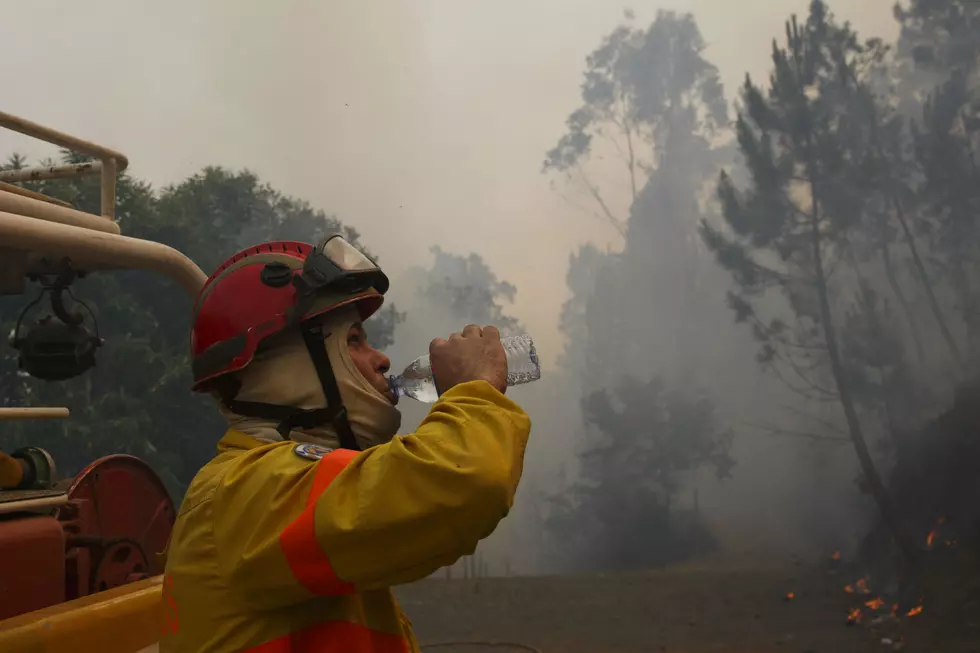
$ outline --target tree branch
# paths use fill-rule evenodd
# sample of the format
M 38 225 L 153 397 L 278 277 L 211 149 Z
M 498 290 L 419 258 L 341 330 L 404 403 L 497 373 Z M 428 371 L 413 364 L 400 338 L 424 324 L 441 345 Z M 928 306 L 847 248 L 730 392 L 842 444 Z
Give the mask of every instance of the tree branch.
M 831 422 L 818 418 L 803 411 L 794 408 L 790 406 L 782 406 L 783 409 L 787 411 L 795 414 L 802 418 L 811 420 L 819 424 L 840 434 L 846 438 L 848 435 L 845 430 Z
M 628 149 L 628 164 L 632 195 L 632 201 L 635 202 L 637 197 L 637 193 L 635 167 L 635 159 L 632 134 L 632 129 L 629 117 L 625 95 L 624 91 L 621 96 L 621 100 L 623 107 L 623 127 L 626 137 Z
M 771 363 L 767 365 L 788 390 L 807 400 L 825 403 L 829 403 L 839 401 L 835 396 L 834 398 L 823 396 L 819 396 L 811 394 L 806 390 L 798 387 L 792 383 L 783 375 L 775 364 Z
M 836 443 L 837 444 L 850 442 L 850 437 L 830 436 L 812 433 L 793 430 L 766 424 L 743 422 L 747 426 L 765 432 L 766 434 L 807 439 L 815 441 Z
M 581 181 L 599 205 L 612 226 L 625 238 L 626 234 L 626 230 L 623 221 L 617 218 L 612 212 L 601 195 L 598 188 L 593 184 L 589 180 L 585 173 L 581 168 L 580 164 L 576 163 L 576 168 L 579 173 Z

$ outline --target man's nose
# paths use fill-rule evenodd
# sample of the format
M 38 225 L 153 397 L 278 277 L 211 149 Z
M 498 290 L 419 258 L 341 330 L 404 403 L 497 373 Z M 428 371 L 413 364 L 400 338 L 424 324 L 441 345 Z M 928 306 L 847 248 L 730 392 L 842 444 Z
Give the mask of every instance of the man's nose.
M 391 361 L 385 354 L 381 352 L 377 352 L 378 358 L 376 365 L 376 369 L 382 374 L 386 374 L 390 369 L 391 365 Z

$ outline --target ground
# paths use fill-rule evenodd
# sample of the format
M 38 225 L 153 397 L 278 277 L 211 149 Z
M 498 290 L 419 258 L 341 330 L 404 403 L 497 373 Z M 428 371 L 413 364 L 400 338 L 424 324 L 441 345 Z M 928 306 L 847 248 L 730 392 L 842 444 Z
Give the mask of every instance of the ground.
M 790 569 L 785 571 L 721 570 L 691 567 L 629 574 L 567 577 L 521 577 L 468 580 L 429 579 L 396 590 L 404 609 L 412 620 L 424 652 L 463 653 L 536 651 L 543 653 L 841 653 L 900 650 L 909 653 L 956 653 L 980 650 L 980 644 L 969 645 L 952 636 L 940 644 L 936 638 L 943 630 L 928 611 L 874 628 L 869 623 L 874 616 L 887 615 L 887 607 L 863 619 L 861 624 L 847 625 L 848 611 L 866 600 L 843 592 L 844 575 L 821 569 Z M 525 647 L 511 646 L 444 645 L 456 641 L 513 642 Z

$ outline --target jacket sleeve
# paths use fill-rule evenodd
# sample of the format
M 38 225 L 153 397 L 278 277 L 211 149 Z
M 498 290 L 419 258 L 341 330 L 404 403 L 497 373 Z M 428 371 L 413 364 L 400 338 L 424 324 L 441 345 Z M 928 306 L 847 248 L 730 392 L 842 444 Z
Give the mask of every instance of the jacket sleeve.
M 250 606 L 273 607 L 320 596 L 348 594 L 417 580 L 475 550 L 478 541 L 489 535 L 510 509 L 522 471 L 524 453 L 530 429 L 530 419 L 522 409 L 483 380 L 459 385 L 444 393 L 415 433 L 395 437 L 391 442 L 360 452 L 336 449 L 315 463 L 296 456 L 290 442 L 261 453 L 249 451 L 224 477 L 213 495 L 215 540 L 224 577 Z

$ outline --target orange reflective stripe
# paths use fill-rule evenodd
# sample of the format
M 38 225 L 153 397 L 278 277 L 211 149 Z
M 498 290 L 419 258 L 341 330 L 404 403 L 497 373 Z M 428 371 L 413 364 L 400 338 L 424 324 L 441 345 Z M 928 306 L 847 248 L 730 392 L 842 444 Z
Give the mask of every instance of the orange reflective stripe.
M 353 585 L 337 578 L 329 560 L 316 539 L 314 521 L 317 500 L 341 471 L 357 456 L 359 452 L 345 449 L 338 449 L 325 456 L 316 463 L 317 468 L 307 505 L 303 512 L 281 532 L 279 540 L 281 548 L 297 581 L 313 594 L 322 596 L 352 594 L 356 591 Z
M 317 624 L 304 630 L 247 649 L 242 653 L 410 653 L 410 648 L 404 637 L 375 631 L 354 623 L 339 621 L 333 621 Z

